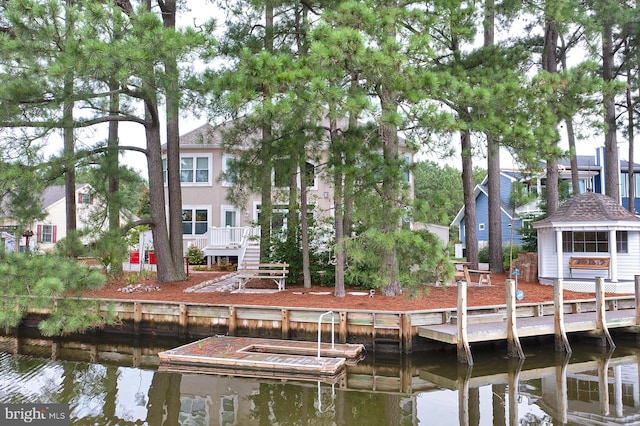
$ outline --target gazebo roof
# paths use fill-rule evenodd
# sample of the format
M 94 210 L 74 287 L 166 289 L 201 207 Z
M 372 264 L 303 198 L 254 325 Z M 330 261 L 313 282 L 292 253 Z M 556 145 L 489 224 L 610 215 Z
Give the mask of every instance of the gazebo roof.
M 547 218 L 532 223 L 533 228 L 539 228 L 554 227 L 554 225 L 563 226 L 579 225 L 586 224 L 619 223 L 623 222 L 625 226 L 640 227 L 640 218 L 638 218 L 623 207 L 610 197 L 603 194 L 591 192 L 587 192 L 571 198 L 560 205 L 556 212 Z

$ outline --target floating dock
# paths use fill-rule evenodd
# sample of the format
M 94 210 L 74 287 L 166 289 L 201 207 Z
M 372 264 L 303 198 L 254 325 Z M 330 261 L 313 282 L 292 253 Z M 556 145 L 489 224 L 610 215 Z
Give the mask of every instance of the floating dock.
M 364 356 L 364 344 L 337 344 L 300 341 L 220 336 L 213 336 L 166 351 L 158 353 L 161 368 L 166 370 L 207 372 L 207 368 L 217 373 L 227 371 L 235 373 L 239 371 L 266 372 L 271 375 L 275 372 L 285 373 L 289 376 L 334 376 L 340 373 L 348 362 L 356 362 Z

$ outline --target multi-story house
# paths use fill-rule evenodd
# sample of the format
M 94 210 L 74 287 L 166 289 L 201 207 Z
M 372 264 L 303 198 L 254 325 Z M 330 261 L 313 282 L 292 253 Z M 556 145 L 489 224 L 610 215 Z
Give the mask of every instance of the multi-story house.
M 230 197 L 230 192 L 235 190 L 232 179 L 232 174 L 226 173 L 230 164 L 238 158 L 239 152 L 234 153 L 223 148 L 223 137 L 231 124 L 216 126 L 206 124 L 181 136 L 180 141 L 180 153 L 182 190 L 184 251 L 193 245 L 201 249 L 210 261 L 216 257 L 224 257 L 237 258 L 237 262 L 257 260 L 258 252 L 257 247 L 251 244 L 250 237 L 258 232 L 257 223 L 261 208 L 261 195 L 257 193 L 243 193 L 243 197 Z M 323 165 L 327 163 L 328 152 L 321 148 L 315 152 L 309 152 L 304 171 L 298 170 L 298 177 L 301 172 L 307 174 L 308 208 L 316 219 L 329 218 L 333 215 L 333 187 L 324 176 Z M 285 227 L 288 209 L 289 177 L 279 176 L 277 168 L 272 174 L 273 191 L 272 196 L 274 211 L 272 226 L 275 231 Z M 409 184 L 413 187 L 412 174 L 406 173 Z M 413 154 L 405 154 L 407 162 L 413 161 Z M 166 181 L 166 158 L 164 164 Z M 242 198 L 242 203 L 238 203 L 237 198 Z M 236 198 L 235 204 L 229 198 Z
M 520 230 L 528 222 L 542 214 L 541 204 L 546 182 L 546 174 L 543 163 L 539 172 L 529 173 L 513 170 L 502 170 L 500 174 L 500 191 L 502 235 L 503 245 L 508 245 L 511 241 L 515 245 L 522 244 L 522 236 Z M 603 194 L 605 185 L 604 178 L 604 148 L 597 148 L 595 156 L 583 155 L 577 156 L 578 168 L 579 187 L 577 191 L 573 191 L 571 184 L 571 168 L 569 159 L 562 159 L 559 163 L 559 178 L 566 183 L 570 192 L 581 193 L 589 191 Z M 475 188 L 477 239 L 480 248 L 487 246 L 489 237 L 488 216 L 488 196 L 487 177 Z M 537 198 L 532 203 L 514 208 L 510 202 L 511 193 L 514 182 L 521 182 L 529 192 L 536 194 Z M 627 208 L 629 204 L 628 177 L 630 163 L 626 161 L 620 161 L 620 204 Z M 459 238 L 464 248 L 466 231 L 464 216 L 466 207 L 462 206 L 450 226 L 459 226 Z M 636 196 L 635 201 L 636 208 L 640 208 L 640 164 L 634 164 Z

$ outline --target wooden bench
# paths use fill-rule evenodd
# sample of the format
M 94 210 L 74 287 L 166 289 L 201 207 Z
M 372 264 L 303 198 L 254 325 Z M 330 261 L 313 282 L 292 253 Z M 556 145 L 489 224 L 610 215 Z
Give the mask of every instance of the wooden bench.
M 464 267 L 463 269 L 466 282 L 468 286 L 475 286 L 473 285 L 481 286 L 485 285 L 489 286 L 493 285 L 491 283 L 490 272 L 487 270 L 475 270 Z M 475 277 L 477 276 L 477 280 L 475 283 L 472 279 L 472 276 Z
M 571 257 L 569 264 L 570 277 L 572 277 L 573 269 L 590 270 L 607 270 L 607 278 L 610 279 L 610 258 L 606 257 Z
M 491 282 L 490 271 L 486 270 L 481 270 L 469 269 L 468 265 L 466 263 L 459 263 L 460 266 L 462 266 L 462 271 L 456 268 L 456 272 L 454 278 L 455 282 L 462 280 L 466 282 L 468 286 L 492 286 Z M 474 282 L 472 278 L 476 278 L 477 276 L 477 281 Z
M 239 279 L 239 289 L 242 290 L 251 279 L 271 279 L 277 284 L 279 292 L 285 289 L 285 282 L 287 277 L 289 265 L 284 263 L 243 263 L 238 270 L 238 274 L 236 275 Z

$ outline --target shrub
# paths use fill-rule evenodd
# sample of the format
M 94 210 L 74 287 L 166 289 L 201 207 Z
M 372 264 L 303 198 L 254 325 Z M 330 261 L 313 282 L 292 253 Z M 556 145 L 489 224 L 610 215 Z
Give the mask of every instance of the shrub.
M 190 265 L 201 265 L 205 263 L 204 259 L 205 261 L 203 251 L 196 246 L 192 245 L 190 245 L 187 251 L 187 255 L 188 261 Z

